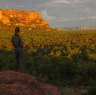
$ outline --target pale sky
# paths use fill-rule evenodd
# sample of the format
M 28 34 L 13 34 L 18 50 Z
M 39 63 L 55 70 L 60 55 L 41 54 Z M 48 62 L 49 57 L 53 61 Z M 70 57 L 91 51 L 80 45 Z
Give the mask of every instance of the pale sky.
M 48 21 L 51 26 L 56 27 L 66 27 L 83 26 L 95 26 L 96 24 L 96 0 L 0 0 L 0 8 L 4 8 L 8 9 L 9 8 L 13 9 L 17 9 L 32 10 L 41 12 L 42 15 L 45 20 Z

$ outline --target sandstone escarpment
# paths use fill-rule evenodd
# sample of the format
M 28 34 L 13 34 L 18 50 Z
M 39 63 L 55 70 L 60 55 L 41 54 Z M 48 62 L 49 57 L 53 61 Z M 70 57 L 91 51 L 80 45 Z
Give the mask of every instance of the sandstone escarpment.
M 7 9 L 9 10 L 1 9 L 0 10 L 0 23 L 7 25 L 13 25 L 26 26 L 30 26 L 34 28 L 39 27 L 44 27 L 49 28 L 49 24 L 44 20 L 43 19 L 40 13 L 35 11 L 29 11 L 17 10 L 13 10 L 9 9 L 11 10 Z

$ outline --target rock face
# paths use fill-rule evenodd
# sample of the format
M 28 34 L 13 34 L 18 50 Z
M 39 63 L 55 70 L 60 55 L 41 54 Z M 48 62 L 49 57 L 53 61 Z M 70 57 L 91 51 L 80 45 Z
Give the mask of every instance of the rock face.
M 47 22 L 43 20 L 43 19 L 39 12 L 34 11 L 30 11 L 16 10 L 11 10 L 7 9 L 9 10 L 1 9 L 0 10 L 0 23 L 7 25 L 13 25 L 26 26 L 24 25 L 30 26 L 34 28 L 38 27 L 41 26 L 39 27 L 44 27 L 49 28 L 49 26 Z
M 9 71 L 2 71 L 4 72 L 0 72 L 0 95 L 60 95 L 60 93 L 57 87 L 47 84 L 41 83 L 32 76 L 31 75 L 23 74 L 19 72 Z

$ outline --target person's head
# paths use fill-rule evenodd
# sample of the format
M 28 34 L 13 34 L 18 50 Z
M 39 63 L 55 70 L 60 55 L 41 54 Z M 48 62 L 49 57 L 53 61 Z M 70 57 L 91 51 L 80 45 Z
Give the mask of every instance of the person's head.
M 15 29 L 15 35 L 19 35 L 20 29 L 21 28 L 17 27 Z

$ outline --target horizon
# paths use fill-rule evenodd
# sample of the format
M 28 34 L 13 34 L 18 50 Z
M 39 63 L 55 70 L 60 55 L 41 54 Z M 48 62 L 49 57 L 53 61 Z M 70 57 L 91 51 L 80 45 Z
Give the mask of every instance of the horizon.
M 20 1 L 14 0 L 15 1 L 11 0 L 4 0 L 2 1 L 0 0 L 0 8 L 3 9 L 8 9 L 21 10 L 36 11 L 40 12 L 43 17 L 43 19 L 45 19 L 50 25 L 51 26 L 55 28 L 60 27 L 60 28 L 69 27 L 73 27 L 90 26 L 96 26 L 96 12 L 94 10 L 96 9 L 95 5 L 96 1 L 94 0 L 48 0 L 50 1 L 46 0 L 41 0 L 43 1 L 37 0 L 18 0 Z

